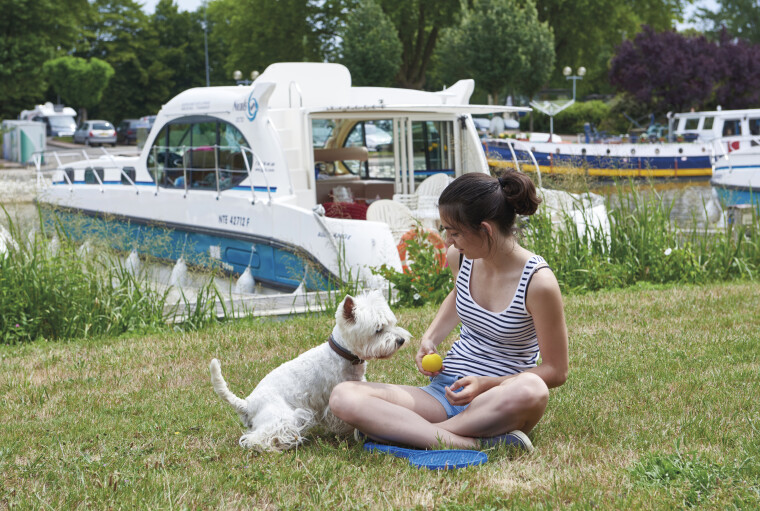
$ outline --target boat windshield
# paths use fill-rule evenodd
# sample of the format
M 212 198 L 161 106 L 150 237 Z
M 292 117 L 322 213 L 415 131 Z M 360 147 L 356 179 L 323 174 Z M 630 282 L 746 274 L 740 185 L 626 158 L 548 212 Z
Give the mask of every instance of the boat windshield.
M 240 131 L 230 123 L 215 118 L 194 116 L 175 120 L 165 125 L 155 139 L 148 156 L 148 168 L 155 181 L 162 187 L 187 188 L 211 190 L 223 190 L 234 188 L 248 176 L 248 168 L 252 168 L 252 158 L 249 145 Z

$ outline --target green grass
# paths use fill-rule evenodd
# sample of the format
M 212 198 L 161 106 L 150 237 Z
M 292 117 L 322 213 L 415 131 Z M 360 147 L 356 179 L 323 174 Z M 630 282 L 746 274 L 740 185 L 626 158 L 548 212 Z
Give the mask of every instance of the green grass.
M 739 282 L 701 286 L 643 285 L 625 290 L 593 292 L 565 297 L 572 369 L 567 384 L 552 391 L 546 415 L 531 435 L 537 451 L 529 456 L 501 450 L 489 452 L 489 462 L 481 467 L 445 472 L 412 469 L 404 460 L 364 452 L 353 441 L 316 431 L 300 449 L 280 454 L 257 454 L 237 447 L 242 430 L 235 412 L 213 393 L 206 368 L 212 356 L 220 359 L 231 390 L 246 396 L 258 380 L 276 366 L 324 340 L 332 325 L 330 315 L 305 316 L 278 322 L 264 319 L 229 322 L 194 332 L 166 332 L 153 335 L 57 343 L 40 341 L 14 346 L 0 346 L 0 508 L 301 509 L 675 509 L 751 509 L 760 507 L 760 315 L 760 294 L 756 283 Z M 400 321 L 417 339 L 390 360 L 370 363 L 367 377 L 374 381 L 423 384 L 412 360 L 418 340 L 436 310 L 431 306 L 396 311 Z

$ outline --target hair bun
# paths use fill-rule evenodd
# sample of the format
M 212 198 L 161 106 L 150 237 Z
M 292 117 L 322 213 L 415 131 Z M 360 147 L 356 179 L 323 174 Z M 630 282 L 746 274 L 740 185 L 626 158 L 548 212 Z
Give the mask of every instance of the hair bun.
M 498 177 L 498 181 L 501 188 L 506 199 L 514 209 L 517 214 L 524 215 L 531 215 L 535 213 L 541 200 L 537 195 L 535 186 L 531 179 L 525 174 L 514 170 L 510 170 L 505 172 Z

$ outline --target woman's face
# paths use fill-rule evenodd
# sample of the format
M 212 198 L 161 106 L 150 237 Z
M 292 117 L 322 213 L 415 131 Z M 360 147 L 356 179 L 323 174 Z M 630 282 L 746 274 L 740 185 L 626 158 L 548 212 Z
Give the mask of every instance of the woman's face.
M 454 224 L 443 217 L 440 218 L 446 234 L 446 243 L 447 247 L 452 245 L 469 259 L 476 259 L 484 257 L 489 254 L 490 248 L 488 241 L 488 235 L 486 231 L 474 231 Z

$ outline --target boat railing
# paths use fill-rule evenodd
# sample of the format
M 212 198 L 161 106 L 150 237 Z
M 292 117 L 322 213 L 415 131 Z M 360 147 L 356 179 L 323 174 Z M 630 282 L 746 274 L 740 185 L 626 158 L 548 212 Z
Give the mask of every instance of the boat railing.
M 116 162 L 113 155 L 104 148 L 100 148 L 103 153 L 98 155 L 101 160 L 94 160 L 92 155 L 86 149 L 66 151 L 38 151 L 33 154 L 33 162 L 36 171 L 38 187 L 43 185 L 43 172 L 50 169 L 43 169 L 44 162 L 52 158 L 56 162 L 53 171 L 60 171 L 64 181 L 69 186 L 69 190 L 73 189 L 74 181 L 73 172 L 75 168 L 68 166 L 75 162 L 81 162 L 83 157 L 87 165 L 84 170 L 86 175 L 92 175 L 99 186 L 101 193 L 104 192 L 103 172 L 107 169 L 118 169 L 122 183 L 125 179 L 138 195 L 140 189 L 124 168 L 120 168 Z M 103 163 L 103 157 L 110 163 Z
M 532 164 L 537 175 L 538 187 L 542 187 L 541 171 L 534 154 L 529 145 L 524 141 L 508 138 L 503 139 L 499 139 L 498 142 L 507 146 L 509 149 L 512 160 L 512 163 L 518 171 L 522 171 L 521 163 L 524 164 Z M 527 155 L 528 159 L 522 159 L 518 158 L 518 153 L 523 153 Z
M 711 162 L 713 166 L 720 160 L 724 158 L 730 160 L 732 152 L 741 149 L 748 147 L 760 147 L 760 135 L 745 135 L 743 136 L 736 136 L 716 138 L 710 142 L 711 156 Z
M 247 176 L 251 195 L 251 202 L 255 203 L 258 199 L 254 180 L 255 172 L 260 171 L 264 181 L 268 198 L 271 202 L 271 190 L 266 173 L 266 168 L 260 157 L 248 147 L 235 145 L 169 146 L 154 145 L 149 161 L 148 169 L 156 185 L 156 194 L 163 187 L 182 188 L 185 196 L 194 190 L 215 191 L 218 199 L 223 191 L 238 188 Z

